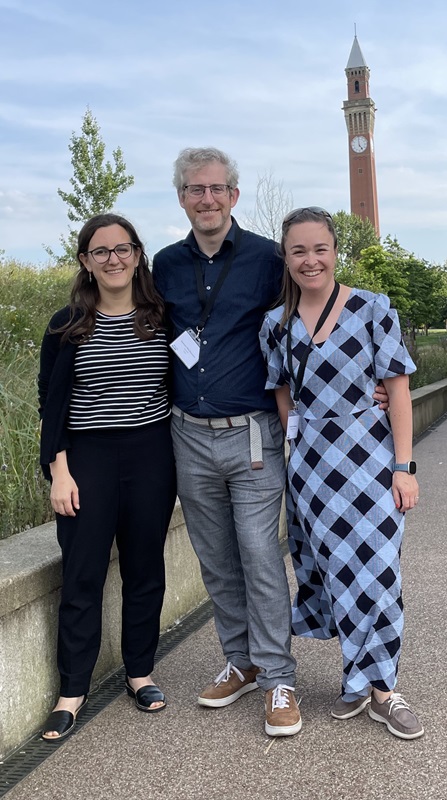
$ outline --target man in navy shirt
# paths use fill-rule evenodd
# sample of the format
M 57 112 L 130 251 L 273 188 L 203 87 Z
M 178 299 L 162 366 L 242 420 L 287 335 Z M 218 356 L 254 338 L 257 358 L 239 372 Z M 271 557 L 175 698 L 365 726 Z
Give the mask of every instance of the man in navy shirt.
M 294 734 L 302 727 L 294 692 L 296 663 L 290 652 L 290 598 L 283 559 L 278 540 L 278 523 L 285 480 L 284 441 L 273 394 L 264 392 L 266 373 L 258 337 L 263 317 L 279 296 L 283 267 L 274 242 L 239 228 L 231 213 L 239 197 L 237 166 L 226 154 L 213 148 L 183 149 L 175 163 L 174 181 L 180 202 L 193 226 L 185 240 L 162 249 L 153 260 L 154 283 L 164 299 L 177 353 L 173 357 L 173 432 L 178 478 L 178 492 L 191 541 L 201 564 L 203 579 L 213 603 L 215 622 L 227 665 L 220 675 L 200 693 L 199 704 L 210 707 L 224 707 L 258 686 L 266 692 L 266 732 L 273 736 Z

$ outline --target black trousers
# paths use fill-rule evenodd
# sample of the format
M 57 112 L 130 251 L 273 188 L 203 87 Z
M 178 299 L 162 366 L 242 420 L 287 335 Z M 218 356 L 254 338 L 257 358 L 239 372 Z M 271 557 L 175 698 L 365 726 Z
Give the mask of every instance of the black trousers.
M 122 656 L 129 677 L 143 677 L 152 672 L 159 635 L 159 624 L 165 587 L 164 544 L 176 497 L 175 468 L 170 432 L 170 419 L 127 431 L 123 429 L 72 433 L 72 446 L 67 452 L 69 469 L 80 490 L 80 509 L 74 518 L 57 515 L 57 537 L 62 550 L 63 582 L 59 614 L 58 665 L 61 678 L 61 696 L 79 696 L 88 693 L 92 673 L 100 649 L 103 592 L 113 540 L 117 541 L 122 588 Z

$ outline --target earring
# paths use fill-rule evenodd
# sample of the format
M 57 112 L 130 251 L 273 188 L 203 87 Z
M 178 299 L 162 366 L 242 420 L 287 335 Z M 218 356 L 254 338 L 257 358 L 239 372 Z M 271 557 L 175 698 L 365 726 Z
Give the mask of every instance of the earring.
M 89 276 L 89 283 L 92 283 L 92 274 L 89 270 L 88 274 Z
M 135 266 L 134 273 L 134 278 L 136 279 L 138 276 L 137 266 L 136 268 Z

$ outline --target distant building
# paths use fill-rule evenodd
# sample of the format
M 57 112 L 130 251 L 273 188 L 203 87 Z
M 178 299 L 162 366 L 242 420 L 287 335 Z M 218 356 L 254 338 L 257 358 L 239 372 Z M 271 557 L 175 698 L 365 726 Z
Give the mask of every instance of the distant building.
M 348 100 L 343 103 L 344 114 L 348 133 L 349 155 L 350 185 L 351 213 L 355 214 L 364 219 L 369 219 L 375 229 L 378 236 L 380 236 L 374 146 L 375 105 L 369 94 L 369 83 L 370 71 L 365 61 L 356 36 L 355 37 L 345 72 L 347 77 Z

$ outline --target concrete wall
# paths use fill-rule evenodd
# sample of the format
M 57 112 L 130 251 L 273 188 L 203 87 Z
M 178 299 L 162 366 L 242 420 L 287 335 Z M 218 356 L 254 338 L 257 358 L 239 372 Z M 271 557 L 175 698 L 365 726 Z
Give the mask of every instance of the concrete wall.
M 58 681 L 55 656 L 58 606 L 61 581 L 60 551 L 56 540 L 54 523 L 48 523 L 0 542 L 0 759 L 17 747 L 36 731 L 44 721 L 57 695 Z M 162 630 L 171 627 L 206 599 L 207 595 L 201 579 L 199 565 L 190 545 L 180 506 L 177 502 L 171 523 L 166 546 L 167 589 L 161 622 Z M 101 680 L 121 665 L 120 630 L 121 590 L 116 550 L 112 555 L 104 599 L 102 647 L 94 675 L 94 681 Z M 412 394 L 415 437 L 447 411 L 447 380 L 416 390 Z M 285 522 L 281 519 L 281 536 L 285 531 Z
M 55 536 L 55 523 L 48 523 L 0 541 L 0 759 L 13 750 L 37 730 L 44 721 L 58 694 L 59 679 L 56 667 L 56 637 L 61 575 L 60 549 Z M 199 564 L 190 544 L 180 506 L 177 500 L 171 522 L 166 545 L 167 590 L 161 620 L 162 631 L 170 628 L 208 597 L 201 579 Z M 113 549 L 104 597 L 102 646 L 92 681 L 99 681 L 122 665 L 120 646 L 121 586 L 116 549 Z
M 440 418 L 447 410 L 447 379 L 417 389 L 412 391 L 413 419 L 413 433 L 416 438 L 423 432 L 436 420 Z

